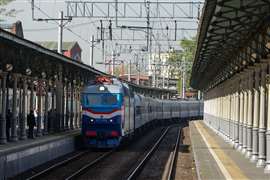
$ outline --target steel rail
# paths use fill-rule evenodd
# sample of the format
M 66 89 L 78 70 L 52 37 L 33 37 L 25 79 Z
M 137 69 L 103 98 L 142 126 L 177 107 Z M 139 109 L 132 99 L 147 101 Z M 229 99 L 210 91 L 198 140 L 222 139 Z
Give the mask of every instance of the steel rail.
M 88 150 L 86 151 L 84 151 L 77 154 L 64 160 L 57 163 L 44 170 L 41 171 L 26 179 L 29 180 L 40 179 L 41 177 L 54 170 L 57 168 L 58 168 L 65 165 L 70 162 L 82 156 L 88 152 L 89 152 Z
M 74 179 L 78 177 L 85 172 L 85 171 L 94 166 L 98 163 L 105 159 L 107 157 L 111 155 L 115 150 L 116 149 L 112 149 L 112 150 L 105 153 L 100 156 L 93 161 L 87 164 L 75 172 L 71 174 L 71 175 L 66 178 L 65 179 L 65 180 L 69 180 Z
M 146 164 L 148 161 L 152 156 L 157 149 L 161 142 L 164 138 L 168 131 L 171 127 L 171 125 L 169 128 L 168 126 L 164 132 L 153 146 L 148 152 L 145 156 L 140 162 L 138 165 L 131 173 L 127 178 L 127 180 L 131 180 L 136 179 L 136 178 L 140 173 L 143 169 L 143 168 Z
M 182 137 L 182 129 L 180 126 L 179 129 L 178 134 L 174 149 L 173 154 L 171 158 L 171 160 L 168 172 L 167 180 L 172 180 L 173 178 L 173 171 L 175 166 L 176 160 L 178 153 L 179 146 L 180 144 L 180 140 Z

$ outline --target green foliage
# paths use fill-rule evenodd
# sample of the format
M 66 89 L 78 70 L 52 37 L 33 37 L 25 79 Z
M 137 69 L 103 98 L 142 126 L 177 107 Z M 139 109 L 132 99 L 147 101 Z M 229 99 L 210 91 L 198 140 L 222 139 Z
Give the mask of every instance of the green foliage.
M 14 9 L 8 9 L 2 6 L 5 6 L 11 2 L 15 0 L 0 0 L 0 17 L 0 21 L 3 21 L 3 18 L 1 16 L 10 17 L 15 17 L 18 11 L 13 8 Z
M 122 67 L 120 66 L 115 66 L 114 69 L 114 75 L 116 76 L 120 76 L 121 75 Z
M 178 79 L 177 84 L 177 89 L 179 95 L 182 91 L 182 83 L 181 79 Z
M 181 82 L 182 75 L 181 71 L 185 70 L 185 75 L 186 89 L 190 88 L 190 80 L 192 68 L 193 59 L 195 54 L 196 46 L 196 38 L 194 37 L 190 39 L 184 39 L 180 41 L 180 45 L 182 49 L 182 51 L 178 52 L 174 51 L 169 54 L 169 59 L 168 61 L 172 68 L 170 74 L 177 74 L 177 78 L 179 78 L 179 80 L 177 84 L 177 88 L 180 95 L 182 91 L 182 80 Z
M 15 0 L 0 0 L 0 6 L 2 6 L 6 5 L 11 2 Z
M 192 62 L 193 61 L 193 57 L 195 53 L 196 41 L 195 37 L 194 37 L 190 39 L 184 39 L 180 41 L 180 46 L 182 47 L 183 51 L 183 56 L 188 62 Z

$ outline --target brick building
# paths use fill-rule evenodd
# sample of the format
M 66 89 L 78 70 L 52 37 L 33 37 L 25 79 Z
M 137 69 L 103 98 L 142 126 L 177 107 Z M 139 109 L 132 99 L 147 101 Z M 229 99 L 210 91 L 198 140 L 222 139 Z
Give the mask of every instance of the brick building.
M 7 24 L 0 24 L 0 28 L 1 28 L 10 32 L 14 34 L 19 37 L 24 38 L 22 23 L 21 21 L 16 21 L 15 23 Z
M 79 45 L 76 41 L 71 41 L 73 42 L 63 42 L 62 47 L 62 54 L 75 60 L 81 62 L 81 53 L 82 51 Z M 35 42 L 46 48 L 57 52 L 57 48 L 58 46 L 57 42 L 53 41 L 43 41 L 39 42 Z

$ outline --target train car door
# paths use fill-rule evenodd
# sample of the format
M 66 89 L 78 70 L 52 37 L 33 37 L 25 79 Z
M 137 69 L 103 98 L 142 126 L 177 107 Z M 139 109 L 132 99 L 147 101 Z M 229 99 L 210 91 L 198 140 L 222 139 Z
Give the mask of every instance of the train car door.
M 134 124 L 135 120 L 134 115 L 134 107 L 135 109 L 134 102 L 134 94 L 131 90 L 130 93 L 130 101 L 129 108 L 130 106 L 129 111 L 129 122 L 130 128 L 129 126 L 130 133 L 133 133 L 135 128 Z
M 130 102 L 129 102 L 130 100 L 128 96 L 125 96 L 124 99 L 124 107 L 125 105 L 124 114 L 125 114 L 124 121 L 124 128 L 125 134 L 128 134 L 129 132 L 129 126 L 130 128 L 129 121 L 129 115 L 130 117 L 129 113 L 130 105 L 129 107 Z
M 130 96 L 128 88 L 124 86 L 123 88 L 124 92 L 124 127 L 125 137 L 128 133 L 129 135 L 130 126 L 129 121 L 130 115 L 129 111 L 130 113 Z

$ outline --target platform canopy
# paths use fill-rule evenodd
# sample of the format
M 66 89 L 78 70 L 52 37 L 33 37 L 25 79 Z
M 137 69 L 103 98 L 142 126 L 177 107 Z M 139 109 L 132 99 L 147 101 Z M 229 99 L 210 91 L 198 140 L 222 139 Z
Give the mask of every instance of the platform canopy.
M 269 33 L 265 33 L 262 37 L 261 32 L 265 32 L 265 28 L 269 28 L 270 18 L 270 0 L 205 0 L 205 3 L 198 31 L 197 43 L 197 47 L 192 70 L 191 85 L 193 88 L 205 91 L 212 88 L 221 83 L 246 67 L 261 61 L 269 52 L 266 38 L 269 38 Z

